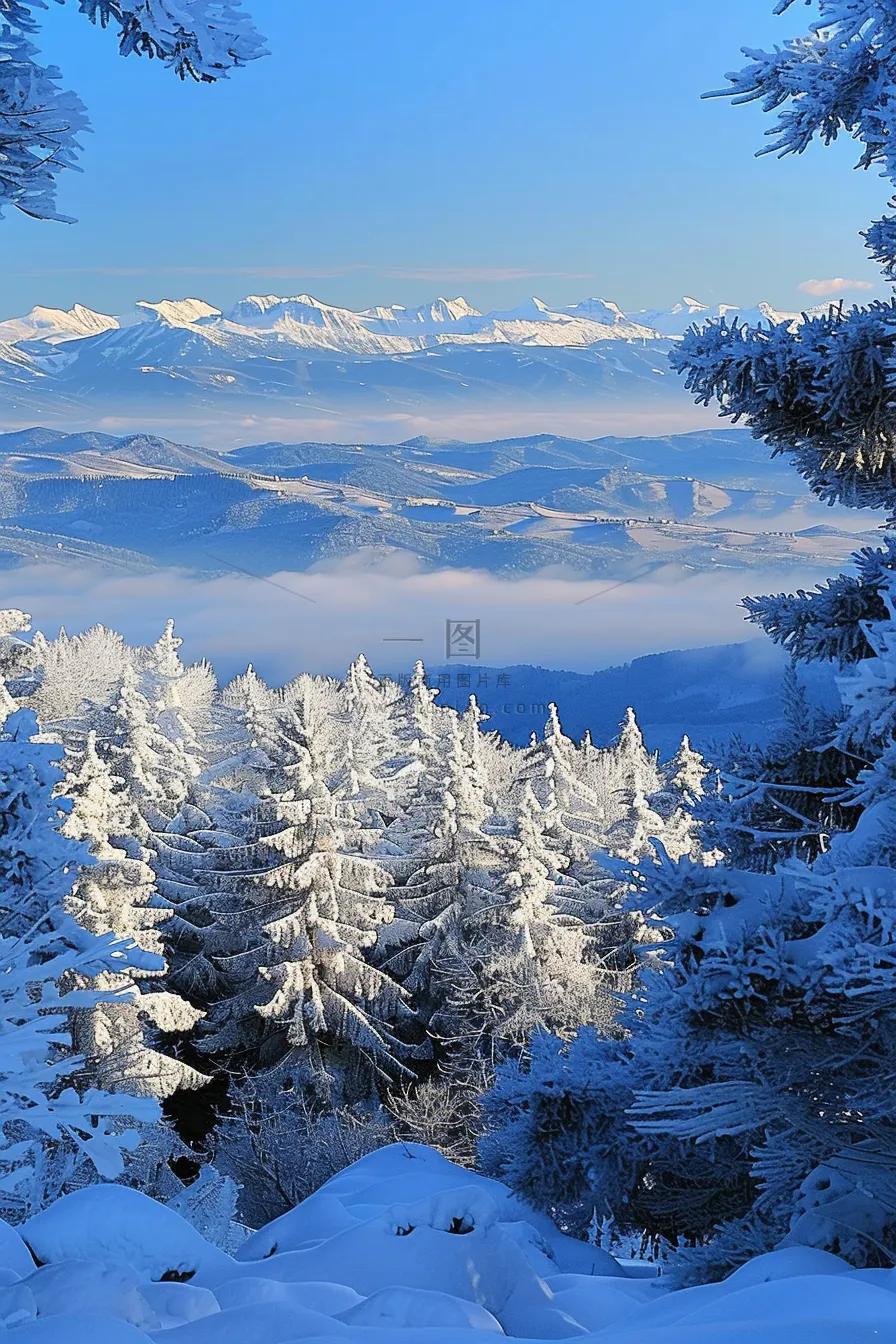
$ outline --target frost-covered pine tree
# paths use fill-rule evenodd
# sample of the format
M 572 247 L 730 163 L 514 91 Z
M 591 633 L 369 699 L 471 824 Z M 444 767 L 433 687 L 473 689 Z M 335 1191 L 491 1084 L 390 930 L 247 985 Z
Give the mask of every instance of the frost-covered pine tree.
M 526 774 L 561 849 L 576 859 L 584 859 L 599 846 L 607 825 L 607 800 L 586 783 L 584 754 L 563 732 L 556 705 L 549 706 L 550 717 L 545 727 L 543 740 L 537 741 L 528 748 Z
M 656 791 L 661 781 L 656 757 L 648 752 L 633 709 L 629 707 L 626 711 L 614 751 L 618 769 L 629 791 L 647 796 Z
M 35 11 L 46 7 L 39 0 L 0 0 L 0 214 L 5 203 L 37 219 L 66 220 L 55 209 L 56 180 L 63 170 L 75 164 L 79 150 L 78 136 L 89 127 L 85 110 L 77 95 L 60 89 L 61 72 L 54 66 L 41 66 L 32 39 L 38 27 Z M 94 24 L 118 28 L 120 54 L 156 57 L 180 76 L 210 83 L 226 76 L 230 70 L 264 54 L 260 38 L 236 0 L 91 0 L 79 8 Z
M 114 710 L 115 724 L 115 740 L 112 746 L 117 774 L 123 779 L 129 796 L 136 808 L 143 840 L 154 830 L 162 830 L 186 797 L 190 784 L 201 772 L 200 763 L 185 740 L 169 738 L 156 723 L 151 703 L 139 688 L 137 673 L 129 666 L 125 671 Z
M 31 711 L 20 710 L 9 717 L 0 738 L 0 951 L 5 973 L 0 979 L 0 1163 L 3 1212 L 16 1219 L 29 1215 L 47 1196 L 82 1178 L 84 1166 L 108 1180 L 122 1173 L 125 1156 L 139 1141 L 141 1128 L 159 1117 L 154 1103 L 124 1096 L 114 1097 L 93 1087 L 77 1091 L 68 1081 L 80 1072 L 82 1062 L 72 1050 L 68 1028 L 72 1015 L 94 1009 L 105 996 L 90 986 L 128 966 L 133 948 L 107 933 L 96 934 L 78 925 L 65 907 L 78 871 L 91 863 L 86 847 L 63 833 L 68 804 L 56 794 L 63 777 L 60 747 L 35 740 L 38 725 Z
M 414 762 L 403 759 L 399 735 L 399 706 L 402 688 L 390 681 L 381 681 L 374 676 L 365 657 L 361 654 L 349 667 L 343 687 L 343 707 L 339 719 L 342 725 L 339 769 L 332 782 L 333 791 L 342 802 L 342 815 L 362 821 L 367 829 L 382 829 L 400 810 L 399 797 L 411 783 Z
M 212 916 L 233 941 L 214 958 L 233 982 L 231 994 L 212 1010 L 206 1048 L 241 1059 L 247 1050 L 256 1049 L 265 1065 L 287 1071 L 314 1095 L 338 1094 L 341 1087 L 369 1089 L 376 1072 L 402 1071 L 402 1045 L 395 1031 L 414 1020 L 399 987 L 370 960 L 381 927 L 390 921 L 393 912 L 386 895 L 391 881 L 381 865 L 352 846 L 352 825 L 341 822 L 335 798 L 315 773 L 297 712 L 283 705 L 266 713 L 257 740 L 271 760 L 269 786 L 260 794 L 260 831 L 250 852 L 252 868 L 228 871 L 219 882 L 230 908 L 220 910 L 212 899 Z
M 110 934 L 132 945 L 128 968 L 102 974 L 94 986 L 105 991 L 123 991 L 120 997 L 73 1016 L 73 1038 L 77 1051 L 85 1056 L 84 1074 L 92 1084 L 110 1090 L 164 1099 L 180 1088 L 201 1086 L 207 1079 L 161 1047 L 164 1039 L 190 1033 L 203 1014 L 166 986 L 167 966 L 162 932 L 172 910 L 158 894 L 148 852 L 133 839 L 135 814 L 121 783 L 97 752 L 95 734 L 89 733 L 83 755 L 64 781 L 64 791 L 72 806 L 62 828 L 64 834 L 89 846 L 92 862 L 82 867 L 66 907 L 81 927 L 97 935 Z
M 38 728 L 33 712 L 21 709 L 8 716 L 2 738 L 3 773 L 0 777 L 0 897 L 0 929 L 8 937 L 23 936 L 37 920 L 45 920 L 48 909 L 60 909 L 70 893 L 78 862 L 89 862 L 88 850 L 66 838 L 61 829 L 68 805 L 54 793 L 63 778 L 57 762 L 62 754 L 61 748 L 31 741 Z
M 237 794 L 226 818 L 219 810 L 214 817 L 203 805 L 203 791 L 196 787 L 163 832 L 152 836 L 153 865 L 157 888 L 171 910 L 164 929 L 168 966 L 166 984 L 206 1012 L 234 988 L 225 967 L 217 959 L 234 951 L 233 930 L 219 927 L 216 917 L 223 910 L 230 914 L 241 905 L 239 878 L 231 891 L 228 881 L 232 873 L 244 871 L 257 835 L 255 812 L 258 800 L 250 794 Z M 220 791 L 216 787 L 213 800 L 220 802 Z
M 92 729 L 102 733 L 110 732 L 109 711 L 118 694 L 126 669 L 135 665 L 135 651 L 128 648 L 121 634 L 98 624 L 71 637 L 62 627 L 56 639 L 50 640 L 37 630 L 31 643 L 34 683 L 28 701 L 46 730 L 59 732 L 67 741 Z
M 506 863 L 489 901 L 468 917 L 465 938 L 464 974 L 452 998 L 465 997 L 464 1017 L 480 1022 L 482 1037 L 487 1041 L 491 1062 L 522 1049 L 536 1032 L 549 1031 L 565 1037 L 587 1023 L 611 1024 L 616 1017 L 611 988 L 601 974 L 594 927 L 573 910 L 568 888 L 560 887 L 555 876 L 569 861 L 551 848 L 543 812 L 529 784 L 524 785 Z
M 406 693 L 401 702 L 397 735 L 412 762 L 412 784 L 416 782 L 421 773 L 430 770 L 441 759 L 441 743 L 445 732 L 440 730 L 440 719 L 444 719 L 444 712 L 435 704 L 439 691 L 429 686 L 426 679 L 426 671 L 423 662 L 418 660 L 415 664 Z
M 827 707 L 811 705 L 794 663 L 785 670 L 781 693 L 783 725 L 768 744 L 761 746 L 741 740 L 732 741 L 723 755 L 714 788 L 708 790 L 696 808 L 706 846 L 721 850 L 735 866 L 767 872 L 791 854 L 810 859 L 828 846 L 832 835 L 853 825 L 857 814 L 845 804 L 847 783 L 862 763 L 838 742 L 837 718 Z
M 662 828 L 656 832 L 657 838 L 661 837 L 664 850 L 673 858 L 686 854 L 696 857 L 700 847 L 700 826 L 696 814 L 705 796 L 705 784 L 710 771 L 702 755 L 691 747 L 689 737 L 685 735 L 676 753 L 664 768 L 665 781 L 661 788 L 648 799 L 650 809 L 661 818 Z
M 160 638 L 146 651 L 142 679 L 147 696 L 154 708 L 154 722 L 163 734 L 180 748 L 186 758 L 193 762 L 205 763 L 201 738 L 210 736 L 214 728 L 213 707 L 218 687 L 214 672 L 209 662 L 203 661 L 187 667 L 182 663 L 179 652 L 183 642 L 174 632 L 174 621 L 169 619 Z
M 669 778 L 669 787 L 677 791 L 685 805 L 692 806 L 704 795 L 706 778 L 709 773 L 709 769 L 702 754 L 692 747 L 688 736 L 684 735 L 678 750 L 671 760 L 667 771 Z
M 751 328 L 723 321 L 690 332 L 669 356 L 699 402 L 716 402 L 723 415 L 742 420 L 778 454 L 786 454 L 821 499 L 853 506 L 893 507 L 894 431 L 888 373 L 896 334 L 893 302 L 879 302 L 845 312 L 841 307 L 798 324 Z M 827 144 L 843 133 L 860 144 L 859 167 L 880 169 L 881 175 L 896 183 L 896 157 L 893 150 L 893 92 L 896 87 L 896 20 L 889 6 L 866 0 L 821 0 L 808 35 L 781 43 L 773 52 L 747 50 L 748 65 L 728 77 L 734 102 L 760 101 L 766 110 L 778 113 L 766 152 L 802 153 L 817 136 Z M 856 620 L 883 614 L 875 601 L 882 569 L 892 567 L 892 542 L 882 551 L 865 553 L 858 578 L 840 579 L 815 593 L 750 601 L 749 613 L 797 656 L 862 655 L 863 644 Z M 896 217 L 888 215 L 864 234 L 870 251 L 889 279 L 896 279 Z
M 406 882 L 394 892 L 396 914 L 395 929 L 387 928 L 380 935 L 380 944 L 388 949 L 398 946 L 385 963 L 409 989 L 425 1020 L 432 1023 L 438 1016 L 442 1029 L 450 1030 L 444 1009 L 448 993 L 465 966 L 465 923 L 471 915 L 492 900 L 492 885 L 498 869 L 499 839 L 486 829 L 491 815 L 480 770 L 465 748 L 459 716 L 453 714 L 448 759 L 437 794 L 432 799 L 431 831 L 423 827 L 417 866 Z

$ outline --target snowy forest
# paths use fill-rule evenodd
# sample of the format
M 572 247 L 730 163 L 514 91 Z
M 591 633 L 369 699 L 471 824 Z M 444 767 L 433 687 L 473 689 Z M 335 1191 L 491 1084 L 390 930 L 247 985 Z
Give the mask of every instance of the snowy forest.
M 896 549 L 892 533 L 815 591 L 747 597 L 746 614 L 791 656 L 782 691 L 787 726 L 768 747 L 736 740 L 704 760 L 686 738 L 668 762 L 651 753 L 630 711 L 610 744 L 565 735 L 562 703 L 523 749 L 493 733 L 474 696 L 462 712 L 442 705 L 420 662 L 405 682 L 380 677 L 360 652 L 342 679 L 305 673 L 270 687 L 253 668 L 221 687 L 209 662 L 185 662 L 173 620 L 145 647 L 101 626 L 49 639 L 19 609 L 0 612 L 0 1322 L 43 1344 L 86 1338 L 133 1344 L 171 1328 L 187 1344 L 277 1344 L 299 1339 L 466 1339 L 473 1329 L 529 1338 L 592 1337 L 718 1344 L 872 1341 L 896 1328 Z M 748 426 L 832 504 L 896 510 L 893 386 L 894 301 L 756 329 L 725 320 L 689 330 L 670 357 L 695 399 Z M 822 0 L 810 34 L 748 57 L 725 92 L 777 114 L 769 148 L 783 156 L 844 134 L 860 143 L 860 161 L 895 184 L 896 8 L 891 0 Z M 73 159 L 84 110 L 34 61 L 32 5 L 0 0 L 0 201 L 55 219 L 55 174 Z M 177 71 L 209 82 L 260 53 L 260 39 L 238 8 L 210 0 L 81 3 L 89 19 L 119 26 L 123 52 L 158 56 Z M 837 666 L 839 711 L 812 704 L 799 669 L 819 659 Z M 865 241 L 888 280 L 896 279 L 896 215 L 871 225 Z
M 244 1188 L 247 1220 L 259 1226 L 308 1192 L 335 1141 L 374 1146 L 392 1132 L 429 1141 L 468 1162 L 476 1155 L 477 1101 L 503 1063 L 519 1058 L 536 1031 L 568 1036 L 584 1023 L 612 1035 L 621 994 L 630 988 L 644 921 L 622 903 L 627 883 L 614 864 L 637 863 L 658 840 L 674 858 L 700 853 L 692 812 L 708 770 L 686 741 L 665 766 L 648 753 L 632 713 L 608 749 L 566 738 L 554 706 L 542 739 L 519 751 L 489 731 L 473 695 L 464 713 L 440 706 L 419 662 L 405 685 L 376 678 L 362 655 L 342 680 L 304 675 L 280 689 L 269 688 L 252 668 L 221 689 L 208 663 L 183 665 L 172 621 L 151 648 L 130 648 L 117 633 L 98 626 L 82 635 L 22 638 L 23 612 L 4 615 L 3 861 L 8 883 L 22 898 L 4 913 L 3 936 L 53 951 L 46 978 L 78 995 L 70 1020 L 77 1065 L 56 1063 L 79 1091 L 154 1100 L 165 1112 L 148 1145 L 157 1159 L 210 1158 Z M 77 1180 L 94 1147 L 78 1140 L 34 1168 L 35 1187 L 17 1185 L 8 1211 L 33 1209 Z M 147 1188 L 146 1149 L 118 1156 L 124 1176 Z

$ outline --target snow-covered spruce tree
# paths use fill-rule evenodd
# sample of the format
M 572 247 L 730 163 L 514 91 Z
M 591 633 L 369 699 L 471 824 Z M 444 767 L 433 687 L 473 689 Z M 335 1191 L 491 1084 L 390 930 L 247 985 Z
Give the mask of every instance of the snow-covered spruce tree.
M 493 1061 L 521 1051 L 534 1033 L 548 1031 L 566 1038 L 587 1022 L 609 1029 L 617 1015 L 613 989 L 600 971 L 597 928 L 572 911 L 569 890 L 559 886 L 555 876 L 569 861 L 550 847 L 543 812 L 528 783 L 523 790 L 503 872 L 489 901 L 467 918 L 462 975 L 452 994 L 454 1004 L 464 999 L 464 1018 L 478 1022 Z
M 351 845 L 351 823 L 341 822 L 334 797 L 314 772 L 296 712 L 282 706 L 265 714 L 268 725 L 258 740 L 271 758 L 270 786 L 260 793 L 261 826 L 251 870 L 229 872 L 221 885 L 225 892 L 241 894 L 241 909 L 211 912 L 221 926 L 236 935 L 235 948 L 217 960 L 233 979 L 234 992 L 211 1012 L 208 1050 L 232 1052 L 235 1062 L 254 1050 L 261 1065 L 290 1075 L 317 1097 L 370 1090 L 377 1073 L 402 1072 L 400 1026 L 414 1021 L 399 986 L 368 960 L 381 926 L 389 922 L 393 910 L 386 897 L 390 882 L 383 868 Z
M 47 909 L 59 909 L 70 894 L 78 863 L 91 861 L 87 849 L 67 838 L 60 830 L 69 804 L 54 795 L 64 776 L 57 763 L 62 755 L 61 747 L 35 743 L 30 740 L 39 731 L 32 711 L 18 710 L 9 716 L 4 727 L 2 741 L 3 774 L 0 783 L 0 861 L 0 928 L 7 937 L 23 936 L 38 920 L 45 920 Z
M 28 705 L 34 709 L 44 730 L 58 732 L 67 745 L 92 729 L 101 734 L 111 731 L 110 712 L 119 692 L 127 668 L 134 665 L 134 651 L 127 646 L 121 634 L 97 624 L 84 632 L 70 637 L 63 627 L 56 639 L 49 640 L 39 631 L 35 632 L 31 646 L 36 683 L 28 698 Z
M 397 736 L 402 745 L 402 750 L 410 756 L 413 763 L 411 783 L 415 783 L 421 774 L 432 769 L 441 757 L 441 742 L 445 733 L 439 729 L 446 714 L 435 704 L 439 691 L 429 686 L 426 679 L 426 671 L 423 662 L 418 660 L 415 664 L 407 689 L 400 706 Z
M 420 795 L 416 807 L 435 813 L 430 823 L 421 814 L 416 868 L 402 886 L 394 891 L 396 920 L 380 932 L 380 947 L 389 954 L 385 965 L 408 988 L 423 1018 L 440 1035 L 453 1036 L 460 1027 L 446 1003 L 451 990 L 466 965 L 465 926 L 469 916 L 491 902 L 499 865 L 500 839 L 486 828 L 491 816 L 481 773 L 464 744 L 459 715 L 453 714 L 448 757 L 441 778 L 432 793 Z
M 127 968 L 105 973 L 95 982 L 95 989 L 127 991 L 126 995 L 73 1015 L 73 1043 L 85 1058 L 83 1073 L 93 1086 L 163 1099 L 179 1088 L 202 1086 L 207 1079 L 161 1047 L 164 1039 L 190 1032 L 203 1014 L 167 987 L 163 927 L 171 916 L 171 907 L 158 894 L 148 852 L 134 840 L 134 809 L 121 785 L 97 751 L 95 735 L 91 732 L 77 767 L 69 771 L 63 787 L 71 806 L 62 828 L 64 834 L 89 846 L 92 862 L 82 867 L 66 907 L 81 927 L 95 934 L 111 934 L 133 945 Z
M 696 857 L 701 848 L 700 824 L 695 814 L 706 795 L 705 784 L 710 771 L 701 753 L 692 748 L 689 739 L 685 734 L 676 753 L 663 769 L 665 778 L 661 788 L 647 799 L 650 808 L 661 820 L 662 843 L 667 854 L 674 859 L 686 854 Z
M 38 28 L 35 11 L 48 8 L 41 0 L 0 0 L 0 216 L 6 203 L 38 219 L 66 220 L 54 206 L 58 174 L 75 164 L 79 150 L 78 135 L 89 127 L 85 110 L 78 96 L 59 88 L 60 72 L 56 67 L 39 65 L 37 50 L 31 40 Z M 261 39 L 235 0 L 80 0 L 80 10 L 93 24 L 118 28 L 120 54 L 156 57 L 181 77 L 210 82 L 226 77 L 228 71 L 264 54 Z
M 859 1265 L 891 1264 L 896 1254 L 896 1128 L 890 1084 L 896 1064 L 896 754 L 892 745 L 896 696 L 896 600 L 890 597 L 891 617 L 865 628 L 874 654 L 840 681 L 846 713 L 837 741 L 873 761 L 858 776 L 845 798 L 859 813 L 854 829 L 837 834 L 811 865 L 794 859 L 767 875 L 724 868 L 666 868 L 661 877 L 645 875 L 644 891 L 657 919 L 674 931 L 669 967 L 647 990 L 644 1034 L 635 1053 L 633 1124 L 652 1142 L 685 1144 L 688 1154 L 709 1153 L 708 1179 L 717 1220 L 725 1184 L 752 1191 L 747 1208 L 712 1232 L 707 1244 L 679 1257 L 683 1277 L 724 1272 L 763 1244 L 806 1243 L 841 1254 Z
M 191 782 L 201 773 L 201 764 L 192 750 L 193 743 L 182 737 L 175 740 L 166 736 L 156 722 L 151 703 L 139 688 L 137 673 L 129 665 L 125 670 L 114 711 L 115 739 L 111 747 L 116 773 L 122 778 L 137 815 L 138 839 L 146 840 L 153 830 L 163 830 L 186 796 Z
M 450 744 L 451 722 L 457 718 L 455 710 L 438 708 L 434 701 L 439 692 L 427 686 L 424 664 L 417 661 L 406 693 L 399 708 L 397 733 L 403 765 L 399 777 L 400 788 L 397 797 L 400 810 L 384 830 L 382 840 L 385 847 L 405 856 L 405 864 L 390 862 L 388 867 L 397 882 L 402 882 L 425 862 L 426 848 L 431 843 L 443 801 L 443 786 L 446 775 L 446 744 Z M 387 931 L 392 945 L 399 945 L 403 936 L 400 918 Z
M 183 806 L 164 834 L 156 839 L 164 871 L 163 886 L 179 902 L 175 938 L 182 951 L 183 974 L 210 1006 L 199 1049 L 237 1066 L 236 1061 L 257 1051 L 264 1028 L 257 1010 L 264 997 L 260 973 L 267 945 L 264 929 L 268 906 L 264 893 L 252 884 L 276 863 L 276 856 L 264 842 L 265 837 L 279 835 L 284 844 L 291 829 L 293 847 L 310 844 L 312 802 L 302 790 L 310 781 L 304 729 L 297 709 L 285 705 L 251 667 L 224 692 L 231 703 L 240 706 L 248 741 L 260 758 L 255 782 L 246 799 L 247 808 L 237 828 L 239 842 L 211 853 L 194 831 L 212 819 L 194 805 Z M 334 803 L 327 792 L 330 813 Z
M 825 707 L 811 704 L 794 662 L 785 670 L 781 696 L 784 723 L 768 745 L 760 746 L 739 741 L 732 742 L 722 757 L 716 787 L 710 790 L 696 808 L 705 847 L 721 849 L 732 866 L 770 872 L 777 862 L 794 855 L 809 859 L 825 849 L 832 835 L 853 825 L 857 814 L 845 804 L 844 788 L 863 761 L 837 744 L 837 716 Z
M 891 301 L 815 317 L 796 325 L 753 329 L 722 321 L 690 332 L 669 357 L 701 403 L 717 402 L 722 414 L 744 421 L 778 453 L 787 455 L 818 495 L 831 502 L 894 509 L 894 424 L 889 382 L 896 327 L 896 308 Z M 728 77 L 735 102 L 758 100 L 778 117 L 766 152 L 801 153 L 816 136 L 828 143 L 844 132 L 862 146 L 859 166 L 879 168 L 882 175 L 896 182 L 893 130 L 896 81 L 896 17 L 889 6 L 867 0 L 820 0 L 811 35 L 784 43 L 773 52 L 748 51 L 749 65 Z M 867 557 L 858 582 L 835 582 L 830 591 L 788 599 L 762 599 L 751 604 L 751 615 L 780 638 L 813 644 L 811 607 L 824 616 L 852 604 L 855 615 L 876 614 L 854 609 L 869 599 L 879 567 L 892 565 L 892 548 Z M 896 278 L 896 218 L 888 216 L 865 233 L 867 245 L 889 279 Z M 823 619 L 822 644 L 849 655 L 860 641 L 838 633 L 835 622 Z
M 583 1026 L 571 1041 L 544 1032 L 533 1036 L 524 1055 L 509 1058 L 498 1065 L 493 1085 L 481 1098 L 482 1133 L 478 1145 L 479 1169 L 505 1182 L 534 1207 L 550 1213 L 561 1226 L 584 1238 L 593 1210 L 615 1218 L 621 1228 L 649 1226 L 649 1213 L 638 1206 L 637 1197 L 644 1163 L 643 1142 L 630 1125 L 626 1113 L 633 1100 L 631 1056 L 624 1043 Z
M 534 1042 L 530 1057 L 504 1066 L 484 1104 L 487 1132 L 481 1152 L 486 1167 L 545 1209 L 560 1208 L 580 1228 L 596 1206 L 619 1226 L 668 1238 L 707 1241 L 720 1224 L 747 1218 L 758 1194 L 751 1170 L 750 1144 L 761 1136 L 761 1121 L 750 1107 L 753 1098 L 743 1057 L 750 1030 L 742 1034 L 745 992 L 754 962 L 758 981 L 750 1004 L 758 1005 L 781 974 L 780 931 L 787 921 L 779 880 L 683 860 L 644 866 L 639 900 L 661 939 L 672 931 L 673 941 L 653 949 L 645 943 L 641 985 L 629 996 L 615 1036 L 584 1029 L 571 1044 L 550 1036 Z M 668 1096 L 684 1098 L 710 1080 L 717 1086 L 718 1128 L 700 1145 L 683 1127 L 634 1121 L 633 1108 L 652 1089 L 669 1089 Z M 781 1048 L 781 1075 L 792 1065 L 783 1044 L 775 1042 L 776 1005 L 770 1005 L 763 1041 L 758 1020 L 748 1022 L 757 1036 L 757 1057 Z
M 55 793 L 62 780 L 61 748 L 34 740 L 38 728 L 33 713 L 22 709 L 9 717 L 0 738 L 0 947 L 5 974 L 0 978 L 0 1174 L 0 1204 L 6 1216 L 18 1219 L 31 1213 L 47 1198 L 96 1175 L 112 1180 L 123 1172 L 125 1154 L 138 1144 L 142 1127 L 158 1119 L 158 1107 L 151 1101 L 111 1095 L 92 1088 L 80 1093 L 66 1082 L 79 1071 L 82 1063 L 72 1051 L 68 1026 L 73 1012 L 91 1011 L 104 996 L 86 985 L 128 966 L 132 948 L 108 934 L 95 934 L 79 926 L 65 908 L 77 871 L 91 862 L 86 847 L 61 832 L 68 805 Z
M 218 687 L 214 671 L 206 660 L 186 667 L 181 660 L 179 650 L 183 641 L 174 634 L 174 621 L 169 619 L 161 636 L 145 653 L 142 680 L 145 693 L 153 706 L 155 724 L 170 741 L 178 745 L 186 757 L 198 761 L 204 756 L 201 738 L 208 738 L 215 728 L 213 708 Z
M 545 727 L 543 739 L 532 744 L 525 753 L 526 775 L 539 802 L 548 816 L 559 848 L 576 860 L 584 860 L 599 846 L 606 833 L 610 798 L 592 788 L 587 780 L 583 750 L 563 733 L 556 706 L 552 704 L 549 708 L 550 717 Z
M 402 696 L 400 686 L 390 681 L 381 681 L 374 676 L 365 657 L 361 654 L 349 667 L 343 686 L 342 709 L 336 722 L 341 726 L 338 751 L 340 766 L 332 782 L 332 790 L 341 803 L 340 815 L 359 821 L 365 830 L 374 833 L 368 840 L 374 845 L 376 831 L 381 830 L 400 811 L 399 794 L 404 794 L 412 781 L 414 761 L 404 757 L 399 739 L 398 712 Z
M 168 967 L 165 983 L 205 1012 L 233 989 L 229 978 L 215 958 L 232 950 L 232 934 L 217 927 L 212 911 L 229 907 L 225 884 L 229 869 L 244 870 L 256 833 L 254 811 L 258 800 L 244 795 L 242 815 L 233 810 L 226 822 L 199 805 L 205 801 L 201 787 L 197 785 L 164 830 L 152 836 L 153 864 L 158 890 L 172 909 L 164 929 Z M 234 906 L 240 898 L 234 893 Z

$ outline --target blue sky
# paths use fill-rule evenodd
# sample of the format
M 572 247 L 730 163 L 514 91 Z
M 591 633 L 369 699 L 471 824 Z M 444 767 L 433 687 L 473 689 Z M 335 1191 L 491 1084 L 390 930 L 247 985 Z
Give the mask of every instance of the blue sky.
M 59 205 L 80 221 L 74 226 L 39 224 L 19 216 L 1 221 L 0 316 L 75 301 L 118 312 L 138 299 L 199 293 L 222 306 L 249 292 L 302 293 L 354 306 L 461 293 L 483 308 L 511 306 L 533 292 L 553 303 L 599 294 L 630 308 L 667 305 L 686 292 L 710 301 L 806 303 L 797 286 L 806 279 L 845 276 L 877 282 L 857 232 L 885 206 L 886 186 L 875 176 L 851 172 L 852 145 L 813 150 L 798 160 L 754 159 L 766 123 L 760 112 L 698 97 L 740 63 L 740 45 L 767 46 L 800 29 L 806 14 L 801 5 L 775 20 L 770 0 L 461 0 L 248 0 L 273 54 L 215 87 L 183 85 L 155 62 L 117 58 L 112 34 L 94 30 L 70 5 L 47 13 L 40 46 L 89 105 L 95 134 L 86 137 L 82 174 L 66 176 Z

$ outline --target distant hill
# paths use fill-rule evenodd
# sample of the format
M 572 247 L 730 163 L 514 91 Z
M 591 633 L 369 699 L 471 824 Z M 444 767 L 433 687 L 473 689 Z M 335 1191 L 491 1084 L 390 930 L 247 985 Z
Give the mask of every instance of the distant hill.
M 794 472 L 779 479 L 760 445 L 744 430 L 651 437 L 582 440 L 550 434 L 475 443 L 415 438 L 396 444 L 265 443 L 221 455 L 151 435 L 68 434 L 39 426 L 0 435 L 0 565 L 40 556 L 65 565 L 88 556 L 110 569 L 176 566 L 208 575 L 234 569 L 262 575 L 308 568 L 359 553 L 373 566 L 393 555 L 411 556 L 418 567 L 482 569 L 507 579 L 548 572 L 571 578 L 630 578 L 665 565 L 694 570 L 793 567 L 801 582 L 841 564 L 869 538 L 863 529 L 874 522 L 859 515 L 841 528 L 828 525 L 829 511 L 812 499 Z
M 745 643 L 667 652 L 640 657 L 627 664 L 587 674 L 520 665 L 501 668 L 458 664 L 429 670 L 430 683 L 435 686 L 443 679 L 438 701 L 463 710 L 472 693 L 490 716 L 485 728 L 496 731 L 516 745 L 525 745 L 533 731 L 541 735 L 550 702 L 557 703 L 565 733 L 579 741 L 588 729 L 597 746 L 614 740 L 627 706 L 634 708 L 648 746 L 666 759 L 674 753 L 684 732 L 705 754 L 738 735 L 751 742 L 766 743 L 782 725 L 780 691 L 786 656 L 768 640 L 759 639 Z M 831 668 L 812 665 L 802 672 L 815 700 L 835 708 L 839 702 Z

